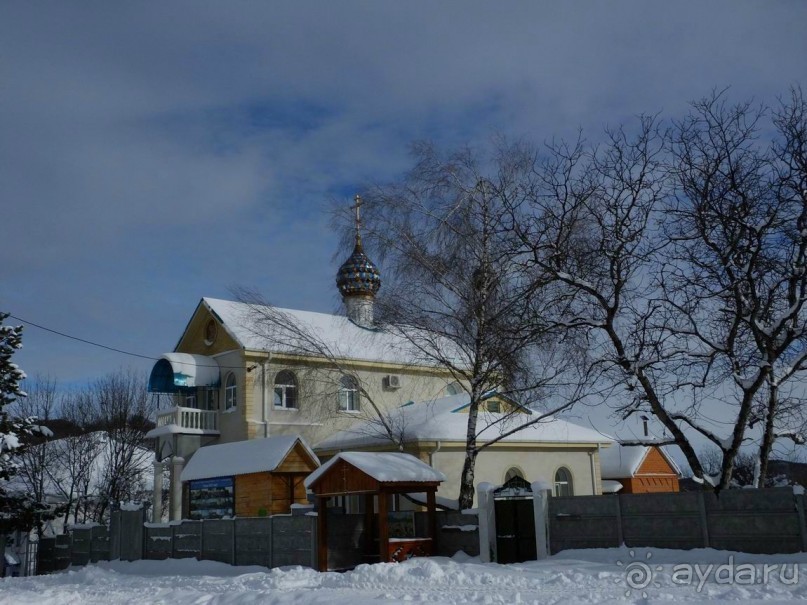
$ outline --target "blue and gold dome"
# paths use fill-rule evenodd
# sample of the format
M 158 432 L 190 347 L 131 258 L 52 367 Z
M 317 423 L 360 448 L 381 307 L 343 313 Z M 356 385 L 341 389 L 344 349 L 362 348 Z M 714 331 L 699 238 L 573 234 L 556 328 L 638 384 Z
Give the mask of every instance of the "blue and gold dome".
M 352 296 L 375 296 L 381 285 L 381 276 L 377 268 L 364 252 L 360 238 L 357 236 L 356 245 L 352 254 L 342 265 L 337 272 L 336 283 L 343 297 Z

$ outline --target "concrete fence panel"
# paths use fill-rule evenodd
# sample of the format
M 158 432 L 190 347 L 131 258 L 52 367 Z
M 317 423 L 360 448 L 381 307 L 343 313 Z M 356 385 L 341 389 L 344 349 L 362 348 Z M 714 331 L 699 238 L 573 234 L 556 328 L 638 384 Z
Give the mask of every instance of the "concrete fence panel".
M 180 559 L 183 558 L 194 558 L 201 559 L 202 551 L 202 521 L 194 521 L 186 520 L 178 524 L 172 525 L 173 533 L 173 539 L 172 543 L 173 547 L 172 558 Z
M 438 511 L 437 516 L 437 549 L 434 555 L 450 557 L 459 551 L 463 551 L 470 556 L 478 556 L 480 551 L 479 544 L 479 515 L 467 514 L 457 511 Z M 424 537 L 428 535 L 428 512 L 416 512 L 415 517 L 415 528 L 417 537 Z
M 315 528 L 316 524 L 316 517 L 310 516 L 289 516 L 277 515 L 272 518 L 272 551 L 271 566 L 275 567 L 290 565 L 298 565 L 316 568 L 316 554 L 317 550 L 315 542 L 316 536 Z
M 37 574 L 46 574 L 55 571 L 55 563 L 56 537 L 50 538 L 40 538 L 38 545 L 37 556 Z
M 86 565 L 90 562 L 90 558 L 92 542 L 92 528 L 73 528 L 70 533 L 72 538 L 70 551 L 71 553 L 70 559 L 71 565 L 80 566 Z
M 717 496 L 713 493 L 704 493 L 709 531 L 710 546 L 717 549 L 732 550 L 754 553 L 789 553 L 801 551 L 802 545 L 801 526 L 796 498 L 801 498 L 801 495 L 794 495 L 792 488 L 776 488 L 763 490 L 725 490 Z
M 554 554 L 562 550 L 577 548 L 603 548 L 619 546 L 622 542 L 620 524 L 619 499 L 614 497 L 596 496 L 580 496 L 576 497 L 554 497 L 549 499 L 548 512 L 549 516 L 550 552 Z
M 235 558 L 235 565 L 260 565 L 268 567 L 272 567 L 272 517 L 263 517 L 261 518 L 239 518 L 234 520 L 235 546 L 236 551 Z
M 688 549 L 705 546 L 703 533 L 706 520 L 703 516 L 700 504 L 701 493 L 695 492 L 675 493 L 628 494 L 608 497 L 618 498 L 621 517 L 622 541 L 626 546 L 653 546 L 663 548 L 671 548 Z
M 202 524 L 202 547 L 201 558 L 205 560 L 210 560 L 233 564 L 235 559 L 234 521 L 230 520 L 205 520 Z
M 107 527 L 99 525 L 91 528 L 91 541 L 90 562 L 94 563 L 103 560 L 110 560 L 110 542 L 109 531 Z
M 71 537 L 67 534 L 65 534 L 56 536 L 55 540 L 54 559 L 53 571 L 58 571 L 66 569 L 70 566 L 71 560 Z
M 571 548 L 594 548 L 620 545 L 686 549 L 704 547 L 753 553 L 789 553 L 807 550 L 807 533 L 804 516 L 805 502 L 803 494 L 794 494 L 792 487 L 757 490 L 725 490 L 719 494 L 711 492 L 690 492 L 589 497 L 551 498 L 549 506 L 550 545 L 552 554 Z
M 158 524 L 146 523 L 145 528 L 144 551 L 144 558 L 152 560 L 164 560 L 172 557 L 173 551 L 173 529 L 171 525 L 167 524 Z

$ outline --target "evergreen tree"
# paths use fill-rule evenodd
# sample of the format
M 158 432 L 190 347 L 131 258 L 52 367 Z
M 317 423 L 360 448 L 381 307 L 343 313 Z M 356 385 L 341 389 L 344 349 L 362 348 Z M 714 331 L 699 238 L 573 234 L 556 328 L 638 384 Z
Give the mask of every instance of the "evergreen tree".
M 25 374 L 11 359 L 14 353 L 22 347 L 22 326 L 6 326 L 2 324 L 8 316 L 8 313 L 0 313 L 0 535 L 18 529 L 30 529 L 47 509 L 44 504 L 36 501 L 29 495 L 16 489 L 11 480 L 18 470 L 16 457 L 24 446 L 25 437 L 41 430 L 35 423 L 33 418 L 15 418 L 9 414 L 8 407 L 19 398 L 26 397 L 25 392 L 21 389 L 20 382 L 25 378 Z

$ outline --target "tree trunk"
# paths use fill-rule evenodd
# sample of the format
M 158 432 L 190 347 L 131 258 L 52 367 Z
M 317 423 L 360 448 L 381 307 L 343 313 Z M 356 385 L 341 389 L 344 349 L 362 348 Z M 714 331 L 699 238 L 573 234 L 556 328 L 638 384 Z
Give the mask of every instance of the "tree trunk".
M 755 487 L 759 488 L 763 487 L 767 476 L 769 459 L 775 437 L 774 432 L 774 423 L 776 416 L 778 405 L 778 389 L 771 379 L 770 383 L 769 398 L 766 413 L 764 432 L 759 452 L 759 473 Z
M 459 506 L 459 510 L 469 509 L 473 507 L 474 493 L 475 461 L 478 454 L 478 450 L 476 446 L 476 430 L 478 415 L 478 411 L 480 400 L 480 394 L 476 392 L 476 389 L 472 389 L 471 400 L 469 407 L 466 440 L 465 458 L 461 476 L 460 489 L 458 501 Z
M 462 471 L 459 498 L 458 500 L 459 510 L 463 510 L 473 508 L 474 494 L 475 463 L 477 452 L 475 448 L 471 449 L 470 444 L 466 449 L 466 455 Z

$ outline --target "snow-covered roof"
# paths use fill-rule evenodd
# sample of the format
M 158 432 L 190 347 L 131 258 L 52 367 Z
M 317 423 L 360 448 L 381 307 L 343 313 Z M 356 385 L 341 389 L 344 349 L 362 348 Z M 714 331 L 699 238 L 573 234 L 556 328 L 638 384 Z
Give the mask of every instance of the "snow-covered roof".
M 616 479 L 633 477 L 653 447 L 657 447 L 662 456 L 667 460 L 677 474 L 681 474 L 679 469 L 672 457 L 667 454 L 662 447 L 647 445 L 626 446 L 617 445 L 600 451 L 601 475 L 603 479 Z
M 619 481 L 613 480 L 601 480 L 602 492 L 603 494 L 616 493 L 622 489 L 623 485 Z
M 462 442 L 466 441 L 468 415 L 462 411 L 469 403 L 470 397 L 466 392 L 419 403 L 407 404 L 390 413 L 388 421 L 397 435 L 405 444 L 420 441 L 457 441 Z M 501 440 L 507 443 L 519 442 L 528 443 L 575 443 L 608 444 L 613 443 L 610 438 L 596 431 L 559 418 L 550 417 L 525 427 Z M 348 429 L 338 432 L 315 445 L 316 450 L 331 450 L 383 445 L 390 438 L 381 432 L 377 421 L 359 421 Z M 486 427 L 478 433 L 480 442 L 496 437 L 503 433 L 535 420 L 535 413 L 505 414 L 480 411 L 479 428 Z
M 343 452 L 336 455 L 306 478 L 304 482 L 306 488 L 310 487 L 334 465 L 341 459 L 360 470 L 377 481 L 386 483 L 446 481 L 446 477 L 443 473 L 433 468 L 411 455 L 402 453 L 352 452 Z
M 280 319 L 286 318 L 307 333 L 315 336 L 331 355 L 338 358 L 422 365 L 435 365 L 434 361 L 428 358 L 407 339 L 384 330 L 364 328 L 352 322 L 346 316 L 272 307 L 271 312 Z M 300 353 L 302 349 L 309 349 L 303 343 L 295 347 L 288 334 L 280 336 L 281 342 L 273 342 L 270 334 L 263 335 L 256 328 L 256 311 L 260 315 L 260 309 L 249 304 L 205 297 L 202 301 L 221 321 L 226 331 L 243 347 L 250 350 L 270 350 L 276 352 Z
M 318 459 L 311 449 L 301 437 L 288 435 L 221 444 L 202 447 L 195 452 L 183 470 L 181 477 L 183 481 L 248 474 L 275 470 L 282 462 L 298 441 L 318 465 Z

